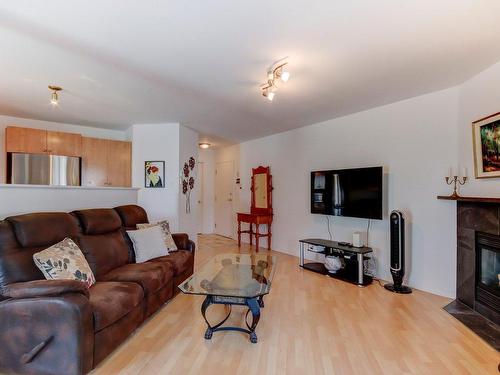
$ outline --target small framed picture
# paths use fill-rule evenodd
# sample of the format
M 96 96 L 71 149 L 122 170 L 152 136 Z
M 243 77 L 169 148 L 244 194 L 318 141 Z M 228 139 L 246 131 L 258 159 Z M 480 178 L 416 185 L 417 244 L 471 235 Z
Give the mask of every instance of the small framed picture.
M 161 188 L 165 187 L 165 161 L 145 161 L 145 188 Z
M 487 178 L 500 177 L 500 113 L 497 113 L 471 123 L 473 127 L 473 137 L 475 177 L 478 178 Z

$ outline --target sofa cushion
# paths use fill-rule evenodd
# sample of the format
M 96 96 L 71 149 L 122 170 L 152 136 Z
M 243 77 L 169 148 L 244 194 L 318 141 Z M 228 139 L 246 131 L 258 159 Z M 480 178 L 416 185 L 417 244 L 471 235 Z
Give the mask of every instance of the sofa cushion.
M 33 255 L 33 259 L 38 268 L 41 270 L 47 280 L 76 280 L 82 282 L 88 287 L 92 286 L 96 280 L 83 254 L 78 246 L 69 238 L 65 238 L 64 240 L 44 250 Z
M 154 263 L 148 262 L 146 263 L 134 263 L 125 265 L 115 269 L 104 275 L 99 279 L 103 281 L 111 281 L 134 282 L 142 286 L 145 294 L 151 294 L 156 292 L 170 281 L 174 277 L 174 272 L 170 264 L 164 263 Z
M 192 252 L 184 250 L 179 250 L 169 254 L 168 256 L 164 256 L 152 259 L 148 262 L 155 263 L 159 262 L 162 263 L 166 263 L 172 266 L 174 272 L 174 276 L 176 276 L 183 273 L 192 267 L 194 262 L 194 256 Z
M 39 279 L 43 279 L 43 275 L 40 270 L 36 267 L 33 261 L 32 256 L 34 252 L 39 251 L 34 249 L 23 249 L 18 242 L 16 238 L 11 224 L 6 221 L 0 221 L 0 288 L 12 283 L 28 281 Z
M 113 232 L 99 235 L 81 235 L 76 238 L 77 243 L 84 254 L 96 278 L 107 273 L 112 270 L 128 263 L 129 261 L 129 248 L 120 229 Z
M 153 224 L 147 223 L 137 224 L 137 228 L 138 230 L 145 229 L 157 226 L 161 229 L 165 244 L 166 248 L 170 251 L 170 250 L 174 251 L 177 250 L 177 247 L 170 230 L 169 222 L 167 220 L 163 220 Z M 168 256 L 168 252 L 167 250 L 167 254 Z
M 160 227 L 161 226 L 153 226 L 151 227 L 139 230 L 127 231 L 127 233 L 133 244 L 136 262 L 141 263 L 157 257 L 163 256 L 168 254 L 168 248 L 166 244 L 164 233 Z
M 122 224 L 125 228 L 129 230 L 131 229 L 135 229 L 137 224 L 142 223 L 148 223 L 148 217 L 146 211 L 142 207 L 135 205 L 125 205 L 123 206 L 115 207 L 114 210 L 118 213 L 121 218 Z
M 49 246 L 59 242 L 68 237 L 74 237 L 80 232 L 80 228 L 78 222 L 71 214 L 65 213 L 54 212 L 52 213 L 35 213 L 8 217 L 5 220 L 11 223 L 17 239 L 22 247 L 36 247 Z
M 128 313 L 141 303 L 144 298 L 144 294 L 142 289 L 138 284 L 130 282 L 98 282 L 89 289 L 89 300 L 92 308 L 94 319 L 94 331 L 97 332 L 109 326 L 117 321 Z
M 77 217 L 81 224 L 84 234 L 94 235 L 103 234 L 115 231 L 121 228 L 122 223 L 120 217 L 115 210 L 103 208 L 101 209 L 90 209 L 73 211 L 73 214 Z

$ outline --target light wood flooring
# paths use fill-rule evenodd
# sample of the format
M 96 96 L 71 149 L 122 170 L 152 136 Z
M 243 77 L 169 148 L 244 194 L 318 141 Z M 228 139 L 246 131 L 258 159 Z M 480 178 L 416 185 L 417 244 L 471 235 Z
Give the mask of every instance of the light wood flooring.
M 95 370 L 92 374 L 218 374 L 475 374 L 498 374 L 499 353 L 490 347 L 471 331 L 443 310 L 449 299 L 416 290 L 410 295 L 400 295 L 389 293 L 377 283 L 362 288 L 298 268 L 298 258 L 273 251 L 278 257 L 278 266 L 271 292 L 265 299 L 265 304 L 257 330 L 259 342 L 251 345 L 247 335 L 236 332 L 215 332 L 211 341 L 203 339 L 206 326 L 200 312 L 203 297 L 180 294 L 167 304 Z M 217 253 L 250 252 L 250 247 L 244 244 L 240 251 L 235 241 L 214 235 L 199 236 L 199 246 L 196 252 L 196 267 Z M 243 324 L 244 309 L 235 307 L 230 322 L 237 325 Z M 211 306 L 207 315 L 215 320 L 223 314 L 223 306 Z

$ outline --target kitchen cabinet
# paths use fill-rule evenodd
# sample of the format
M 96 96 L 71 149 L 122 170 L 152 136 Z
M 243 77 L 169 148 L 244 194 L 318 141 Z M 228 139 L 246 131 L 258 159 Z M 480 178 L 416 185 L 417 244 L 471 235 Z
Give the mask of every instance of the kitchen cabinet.
M 131 143 L 129 142 L 107 140 L 107 164 L 108 186 L 113 186 L 117 187 L 122 186 L 131 186 Z
M 100 186 L 131 187 L 131 143 L 129 142 L 83 137 L 82 142 L 82 184 L 86 186 Z
M 47 139 L 46 130 L 35 129 L 9 126 L 5 130 L 5 146 L 6 152 L 21 153 L 25 153 L 42 154 L 47 152 Z
M 39 154 L 45 154 L 67 156 L 72 156 L 81 157 L 81 148 L 82 136 L 78 134 L 50 131 L 39 129 L 26 128 L 22 127 L 8 126 L 5 131 L 5 152 Z
M 47 152 L 52 155 L 73 156 L 78 157 L 82 156 L 82 139 L 83 137 L 79 134 L 60 132 L 47 131 Z

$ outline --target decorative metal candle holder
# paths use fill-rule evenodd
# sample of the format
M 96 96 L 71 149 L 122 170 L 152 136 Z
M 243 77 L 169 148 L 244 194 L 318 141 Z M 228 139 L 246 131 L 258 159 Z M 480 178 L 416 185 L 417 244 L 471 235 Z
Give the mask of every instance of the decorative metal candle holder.
M 460 185 L 465 185 L 467 178 L 466 176 L 460 177 L 455 175 L 454 177 L 449 176 L 445 177 L 445 180 L 448 185 L 450 185 L 454 184 L 454 188 L 453 193 L 449 196 L 452 198 L 458 198 L 459 196 L 458 192 L 457 191 L 457 187 Z

